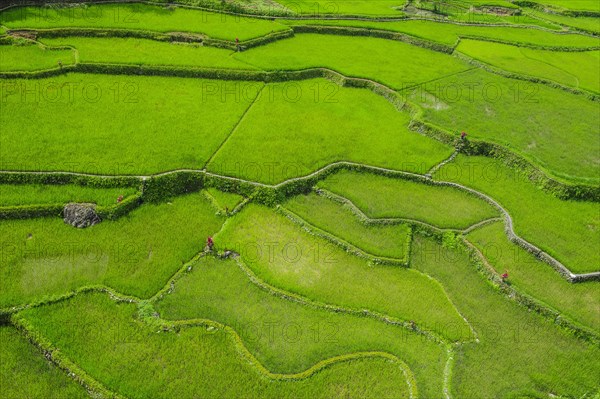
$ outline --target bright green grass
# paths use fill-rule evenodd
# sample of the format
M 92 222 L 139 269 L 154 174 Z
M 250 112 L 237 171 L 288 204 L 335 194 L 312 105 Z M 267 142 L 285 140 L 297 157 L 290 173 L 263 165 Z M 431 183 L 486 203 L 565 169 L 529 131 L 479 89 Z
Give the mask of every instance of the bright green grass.
M 2 350 L 0 357 L 0 385 L 3 398 L 57 399 L 62 398 L 88 398 L 87 392 L 84 388 L 44 358 L 42 353 L 32 345 L 13 328 L 8 326 L 0 326 L 0 343 Z
M 251 205 L 228 222 L 215 239 L 218 249 L 234 249 L 259 278 L 278 288 L 301 295 L 320 302 L 356 309 L 367 309 L 405 320 L 413 320 L 418 324 L 453 340 L 465 339 L 470 331 L 446 297 L 444 291 L 431 279 L 410 269 L 394 266 L 381 266 L 371 265 L 323 239 L 312 236 L 284 216 L 265 208 Z
M 291 38 L 282 40 L 235 54 L 235 58 L 262 69 L 271 70 L 298 70 L 316 67 L 326 67 L 351 77 L 368 78 L 398 89 L 417 83 L 427 81 L 466 70 L 471 67 L 464 62 L 448 55 L 402 42 L 376 38 L 312 34 L 298 34 Z
M 0 14 L 0 22 L 9 28 L 14 29 L 22 28 L 45 29 L 70 27 L 79 28 L 111 28 L 133 30 L 143 30 L 165 32 L 184 32 L 205 34 L 212 38 L 231 40 L 238 38 L 242 41 L 262 36 L 272 32 L 284 30 L 288 28 L 277 22 L 264 19 L 245 18 L 199 10 L 188 9 L 181 7 L 168 8 L 138 3 L 130 4 L 108 4 L 61 8 L 39 7 L 28 7 L 12 8 Z
M 322 78 L 298 82 L 268 84 L 235 130 L 208 165 L 208 171 L 266 183 L 278 183 L 287 179 L 305 175 L 336 161 L 349 161 L 401 170 L 416 171 L 425 171 L 451 154 L 452 150 L 440 143 L 409 130 L 410 115 L 399 111 L 384 98 L 366 89 L 343 88 Z
M 456 50 L 478 60 L 511 72 L 542 78 L 576 88 L 588 90 L 595 92 L 600 92 L 600 51 L 582 52 L 557 52 L 542 50 L 537 50 L 509 45 L 471 40 L 462 40 Z
M 462 25 L 458 24 L 423 20 L 412 20 L 388 22 L 359 21 L 345 20 L 334 21 L 330 20 L 293 20 L 285 23 L 290 24 L 312 24 L 334 26 L 352 26 L 394 31 L 403 33 L 452 46 L 456 44 L 461 37 L 472 37 L 506 41 L 513 43 L 519 43 L 543 46 L 558 46 L 580 48 L 599 47 L 600 39 L 578 34 L 557 34 L 542 30 L 528 28 Z
M 505 207 L 514 219 L 514 227 L 518 235 L 536 245 L 562 262 L 574 273 L 598 271 L 600 262 L 600 204 L 577 201 L 563 201 L 538 189 L 524 176 L 519 175 L 499 161 L 490 158 L 458 156 L 454 162 L 445 166 L 434 177 L 441 180 L 457 182 L 486 193 Z
M 231 212 L 239 203 L 244 200 L 243 196 L 234 193 L 224 192 L 214 188 L 205 189 L 209 195 L 214 198 L 218 205 L 225 211 Z
M 483 220 L 499 216 L 498 211 L 485 202 L 471 195 L 454 188 L 433 186 L 408 180 L 388 177 L 372 174 L 347 171 L 342 171 L 318 183 L 318 186 L 324 188 L 350 200 L 370 218 L 403 218 L 421 221 L 442 228 L 464 229 Z
M 600 142 L 597 138 L 597 128 L 600 122 L 597 103 L 586 98 L 544 85 L 508 79 L 479 70 L 475 70 L 423 86 L 415 90 L 410 99 L 425 107 L 423 116 L 425 121 L 455 132 L 466 131 L 470 137 L 500 144 L 525 157 L 552 174 L 571 181 L 598 182 L 598 166 L 600 162 Z M 442 106 L 430 107 L 431 96 L 436 97 Z
M 75 63 L 74 51 L 68 49 L 62 50 L 54 50 L 46 49 L 38 45 L 33 44 L 29 45 L 0 45 L 0 71 L 30 71 L 42 69 L 47 69 L 58 68 L 61 61 L 64 66 Z
M 284 206 L 311 224 L 327 232 L 344 240 L 370 254 L 378 256 L 400 259 L 404 259 L 407 255 L 407 242 L 411 233 L 409 225 L 388 225 L 368 226 L 361 223 L 355 214 L 346 206 L 313 193 L 306 195 L 301 195 L 294 197 L 285 203 Z
M 63 294 L 84 285 L 105 284 L 121 292 L 142 297 L 150 297 L 164 286 L 169 278 L 204 247 L 206 237 L 219 230 L 222 222 L 206 199 L 198 193 L 175 199 L 172 204 L 151 205 L 147 204 L 116 221 L 106 221 L 86 229 L 75 229 L 58 218 L 12 221 L 0 222 L 2 264 L 0 268 L 0 308 L 27 303 L 51 296 Z
M 546 263 L 540 261 L 520 247 L 509 242 L 505 234 L 502 223 L 496 223 L 473 231 L 466 237 L 482 252 L 499 275 L 508 270 L 510 284 L 562 313 L 575 321 L 587 326 L 596 331 L 600 330 L 600 284 L 594 282 L 577 284 L 573 284 L 568 282 Z
M 80 62 L 103 63 L 116 63 L 158 65 L 180 65 L 211 68 L 242 69 L 255 69 L 230 57 L 231 50 L 212 47 L 192 45 L 174 42 L 172 43 L 133 38 L 101 38 L 68 37 L 52 39 L 43 39 L 44 43 L 51 46 L 62 46 L 67 45 L 75 47 L 79 53 Z
M 145 324 L 136 319 L 136 307 L 132 304 L 114 302 L 105 294 L 87 294 L 43 308 L 29 309 L 18 316 L 61 349 L 61 353 L 69 357 L 94 378 L 110 389 L 128 398 L 236 398 L 240 397 L 283 398 L 313 397 L 318 398 L 372 397 L 377 398 L 399 393 L 401 398 L 407 397 L 407 385 L 398 364 L 382 359 L 372 358 L 335 364 L 306 379 L 282 381 L 272 380 L 261 375 L 255 365 L 243 358 L 232 336 L 226 330 L 200 326 L 183 328 L 177 332 L 157 333 L 157 328 Z M 427 369 L 435 373 L 439 367 L 437 347 L 419 343 L 425 359 L 437 362 Z M 438 374 L 427 378 L 441 378 Z M 227 295 L 235 295 L 230 290 Z
M 16 185 L 0 184 L 0 206 L 30 205 L 41 204 L 64 204 L 70 202 L 77 202 L 81 203 L 86 202 L 104 206 L 116 204 L 119 196 L 127 197 L 134 194 L 138 191 L 136 188 L 96 188 L 74 185 Z
M 451 395 L 457 398 L 546 397 L 551 393 L 556 396 L 577 397 L 588 395 L 592 397 L 598 390 L 598 376 L 600 372 L 600 350 L 576 338 L 554 324 L 504 296 L 490 285 L 469 261 L 468 254 L 458 251 L 448 250 L 429 240 L 416 235 L 411 266 L 441 281 L 450 297 L 478 334 L 479 342 L 459 347 L 452 370 Z
M 578 11 L 591 11 L 600 12 L 600 3 L 595 0 L 534 0 L 534 2 L 544 5 L 551 6 L 564 9 Z
M 439 375 L 444 362 L 443 351 L 435 344 L 402 328 L 383 323 L 370 318 L 332 312 L 291 302 L 269 294 L 252 283 L 241 269 L 232 261 L 222 261 L 213 259 L 202 259 L 192 274 L 179 281 L 173 294 L 165 297 L 158 305 L 158 312 L 167 319 L 184 319 L 209 318 L 233 327 L 240 335 L 245 345 L 270 370 L 289 373 L 302 371 L 325 359 L 343 354 L 367 351 L 383 351 L 394 355 L 404 361 L 415 374 L 420 394 L 426 397 L 435 397 L 439 392 Z
M 47 79 L 2 81 L 3 102 L 0 111 L 0 123 L 3 129 L 0 139 L 0 156 L 2 169 L 20 170 L 67 171 L 97 173 L 146 175 L 181 168 L 200 169 L 233 128 L 261 87 L 262 83 L 231 82 L 182 78 L 69 74 Z M 23 115 L 27 115 L 29 123 L 23 124 Z
M 281 4 L 296 14 L 321 15 L 363 15 L 374 16 L 378 15 L 395 16 L 400 16 L 404 13 L 400 10 L 407 0 L 371 0 L 367 1 L 353 0 L 339 0 L 335 1 L 325 0 L 277 0 L 277 3 Z
M 600 33 L 600 18 L 588 17 L 572 17 L 559 14 L 547 13 L 535 10 L 529 10 L 528 13 L 545 20 L 588 31 Z
M 485 13 L 481 13 L 469 11 L 462 13 L 452 14 L 448 16 L 448 20 L 466 23 L 498 24 L 529 25 L 541 27 L 553 30 L 561 30 L 561 27 L 555 23 L 550 21 L 533 17 L 527 14 L 513 15 L 500 15 Z

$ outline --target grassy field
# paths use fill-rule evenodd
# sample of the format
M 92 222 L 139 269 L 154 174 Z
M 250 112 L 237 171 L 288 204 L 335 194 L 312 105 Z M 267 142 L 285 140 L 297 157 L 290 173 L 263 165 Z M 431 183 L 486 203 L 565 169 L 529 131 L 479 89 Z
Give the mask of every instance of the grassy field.
M 504 209 L 510 214 L 516 234 L 579 274 L 600 272 L 600 204 L 579 198 L 600 184 L 600 114 L 596 94 L 600 94 L 600 20 L 573 11 L 600 11 L 600 5 L 584 0 L 537 0 L 552 10 L 513 0 L 184 0 L 173 3 L 69 3 L 60 0 L 41 6 L 17 6 L 0 11 L 0 169 L 0 206 L 4 220 L 0 220 L 0 397 L 10 399 L 122 398 L 423 399 L 600 399 L 600 282 L 572 282 L 508 238 Z M 64 222 L 60 210 L 68 202 L 91 202 L 101 207 L 102 223 L 80 230 Z M 106 216 L 122 195 L 140 206 L 114 218 Z M 315 25 L 346 28 L 332 34 L 294 32 L 294 25 Z M 548 182 L 541 174 L 568 186 L 561 193 L 580 200 L 562 200 L 541 185 Z M 27 206 L 46 206 L 52 217 L 37 216 Z M 102 189 L 104 179 L 131 187 Z M 525 160 L 538 170 L 518 171 Z M 540 78 L 563 86 L 530 82 Z
M 317 67 L 330 68 L 347 76 L 365 78 L 380 82 L 397 89 L 439 78 L 469 69 L 469 65 L 451 56 L 397 41 L 375 38 L 311 34 L 298 34 L 291 38 L 282 40 L 235 54 L 235 58 L 256 67 L 267 70 L 296 70 Z M 361 53 L 361 58 L 355 55 Z
M 356 309 L 367 309 L 405 320 L 411 320 L 452 340 L 466 339 L 469 335 L 468 327 L 445 296 L 444 291 L 431 279 L 410 269 L 394 266 L 383 266 L 371 265 L 323 239 L 312 236 L 282 215 L 277 214 L 266 208 L 250 205 L 227 224 L 215 238 L 216 246 L 221 249 L 232 249 L 241 254 L 241 258 L 259 278 L 278 288 L 301 295 L 320 302 Z
M 455 397 L 465 398 L 480 397 L 544 397 L 548 391 L 555 395 L 576 396 L 594 395 L 598 389 L 597 377 L 600 370 L 600 363 L 596 360 L 600 354 L 598 348 L 577 339 L 568 333 L 560 330 L 553 324 L 503 296 L 489 284 L 483 278 L 469 261 L 467 254 L 459 251 L 447 249 L 432 241 L 416 236 L 412 257 L 412 266 L 418 270 L 429 274 L 440 281 L 457 307 L 473 326 L 478 335 L 479 343 L 464 345 L 459 348 L 453 368 L 451 394 Z
M 591 11 L 600 12 L 600 4 L 593 0 L 535 0 L 535 2 L 542 5 L 555 7 L 560 9 L 564 9 L 578 11 Z
M 368 1 L 344 0 L 335 1 L 323 0 L 277 0 L 277 3 L 281 4 L 296 14 L 321 15 L 325 15 L 332 16 L 341 15 L 392 16 L 400 16 L 404 14 L 400 10 L 407 0 L 372 0 Z
M 348 26 L 361 27 L 399 32 L 451 46 L 455 46 L 460 38 L 473 37 L 504 41 L 517 44 L 526 44 L 551 47 L 560 46 L 579 48 L 598 47 L 600 39 L 580 34 L 558 34 L 543 30 L 532 29 L 524 27 L 510 27 L 463 25 L 451 23 L 422 20 L 412 20 L 388 22 L 382 22 L 351 20 L 289 20 L 287 24 L 312 24 L 334 26 Z
M 580 16 L 576 17 L 566 16 L 561 14 L 547 13 L 535 10 L 528 10 L 528 14 L 544 20 L 574 28 L 592 32 L 600 33 L 600 18 L 588 17 L 582 17 Z
M 497 24 L 508 25 L 506 24 L 517 25 L 529 25 L 535 27 L 540 27 L 557 31 L 561 30 L 561 27 L 555 23 L 549 20 L 532 17 L 529 12 L 526 14 L 504 15 L 480 12 L 473 12 L 470 9 L 461 13 L 453 13 L 447 16 L 449 22 L 475 23 L 492 25 Z
M 20 7 L 12 8 L 0 13 L 0 23 L 11 29 L 45 29 L 70 27 L 77 28 L 95 28 L 141 30 L 164 32 L 182 32 L 203 34 L 212 38 L 223 39 L 232 41 L 238 38 L 242 41 L 266 35 L 270 33 L 287 29 L 285 25 L 272 21 L 261 19 L 240 17 L 201 10 L 196 10 L 173 6 L 167 7 L 137 3 L 83 5 L 75 7 L 47 7 L 43 8 L 35 7 Z
M 597 139 L 596 128 L 600 122 L 596 103 L 585 98 L 539 84 L 517 81 L 476 70 L 418 87 L 411 96 L 412 101 L 424 107 L 423 120 L 457 133 L 465 130 L 470 137 L 500 144 L 527 158 L 550 173 L 564 179 L 595 184 L 599 182 L 598 171 L 600 144 Z M 435 107 L 431 103 L 432 96 L 439 102 Z
M 399 179 L 365 173 L 342 171 L 321 182 L 317 185 L 350 200 L 370 218 L 402 218 L 421 221 L 442 228 L 464 229 L 483 220 L 499 216 L 499 212 L 485 202 L 475 197 L 454 188 L 446 187 L 438 187 L 403 179 Z
M 252 391 L 262 398 L 292 398 L 303 396 L 325 398 L 349 395 L 381 397 L 393 392 L 399 392 L 401 397 L 407 397 L 407 386 L 398 364 L 385 359 L 366 359 L 336 364 L 304 380 L 272 380 L 261 375 L 256 367 L 245 358 L 229 332 L 221 328 L 198 326 L 157 334 L 155 326 L 145 324 L 136 318 L 137 310 L 135 304 L 117 303 L 104 294 L 88 294 L 44 308 L 26 310 L 18 316 L 56 345 L 62 353 L 76 362 L 93 377 L 110 389 L 126 397 L 137 398 L 201 397 L 206 398 L 241 397 Z M 424 355 L 436 365 L 429 367 L 429 372 L 441 372 L 437 356 L 441 355 L 434 345 L 429 345 L 429 351 L 424 350 Z M 199 375 L 211 384 L 197 384 Z
M 138 190 L 134 188 L 109 188 L 103 189 L 74 185 L 16 185 L 0 184 L 0 206 L 30 205 L 41 204 L 65 204 L 69 202 L 77 202 L 81 203 L 86 202 L 104 206 L 116 204 L 119 196 L 123 196 L 124 199 L 136 193 Z
M 223 211 L 232 211 L 237 205 L 243 201 L 244 197 L 237 194 L 220 191 L 214 188 L 209 188 L 205 190 L 215 201 Z
M 416 171 L 426 170 L 451 154 L 451 148 L 409 130 L 410 115 L 399 111 L 384 98 L 366 89 L 344 88 L 323 79 L 305 81 L 268 84 L 235 129 L 207 165 L 207 169 L 212 172 L 270 184 L 305 175 L 336 161 L 349 161 L 401 170 Z
M 208 318 L 230 326 L 239 332 L 241 339 L 248 348 L 268 369 L 278 372 L 293 373 L 305 370 L 319 361 L 346 353 L 354 353 L 368 351 L 384 351 L 394 355 L 404 361 L 415 375 L 420 394 L 429 397 L 435 395 L 440 388 L 438 378 L 444 362 L 444 352 L 439 346 L 400 327 L 390 325 L 368 318 L 323 310 L 288 301 L 269 294 L 249 281 L 244 272 L 239 269 L 233 261 L 213 260 L 201 260 L 193 273 L 179 281 L 173 294 L 158 303 L 157 309 L 162 316 L 171 320 L 182 319 Z
M 223 220 L 215 214 L 214 209 L 201 194 L 193 194 L 175 200 L 171 203 L 156 205 L 146 204 L 116 221 L 105 221 L 93 227 L 81 230 L 66 224 L 59 217 L 51 218 L 0 222 L 2 262 L 0 269 L 0 308 L 23 304 L 66 293 L 81 286 L 99 284 L 105 284 L 121 292 L 142 297 L 150 297 L 166 284 L 167 280 L 186 262 L 203 249 L 207 237 L 219 230 Z
M 47 79 L 3 81 L 4 101 L 0 110 L 0 123 L 4 127 L 0 141 L 0 155 L 2 169 L 87 172 L 96 174 L 145 175 L 182 168 L 200 169 L 234 127 L 260 89 L 261 83 L 227 82 L 210 80 L 178 78 L 70 74 Z M 26 113 L 31 123 L 24 124 L 14 115 Z
M 8 398 L 55 399 L 62 398 L 85 398 L 89 397 L 85 389 L 72 379 L 67 376 L 44 358 L 41 352 L 20 335 L 15 328 L 8 326 L 0 326 L 0 341 L 2 345 L 2 351 L 0 365 L 0 385 L 3 397 Z
M 22 45 L 0 45 L 0 71 L 30 71 L 44 69 L 58 68 L 60 63 L 65 66 L 74 64 L 75 60 L 73 51 L 68 49 L 62 50 L 56 50 L 46 49 L 40 45 L 30 44 L 24 44 Z
M 398 259 L 403 260 L 408 254 L 407 242 L 411 233 L 410 227 L 404 224 L 398 225 L 390 225 L 368 226 L 362 223 L 352 211 L 346 206 L 324 197 L 313 193 L 306 195 L 300 195 L 292 198 L 284 204 L 285 208 L 293 212 L 309 223 L 329 233 L 342 239 L 372 255 Z
M 600 304 L 600 285 L 593 283 L 571 284 L 561 276 L 553 269 L 507 239 L 501 223 L 496 223 L 476 230 L 469 234 L 466 238 L 475 245 L 489 261 L 499 275 L 508 270 L 510 284 L 516 288 L 539 300 L 579 323 L 595 331 L 600 330 L 600 315 L 598 311 Z
M 448 164 L 435 175 L 436 179 L 458 182 L 481 191 L 496 199 L 510 213 L 514 220 L 514 228 L 518 234 L 558 259 L 574 272 L 578 273 L 598 271 L 600 262 L 600 215 L 598 204 L 578 201 L 563 201 L 538 189 L 524 176 L 520 175 L 500 162 L 489 158 L 459 156 L 453 163 Z
M 209 68 L 243 69 L 248 70 L 253 68 L 230 57 L 233 51 L 225 49 L 173 42 L 172 43 L 133 38 L 102 38 L 67 37 L 52 39 L 43 39 L 44 43 L 50 46 L 62 46 L 67 45 L 76 48 L 79 53 L 79 61 L 87 63 L 119 63 L 132 64 L 189 66 Z
M 582 52 L 557 52 L 531 49 L 496 43 L 492 43 L 472 40 L 462 40 L 457 47 L 458 51 L 485 63 L 498 67 L 507 71 L 541 78 L 565 85 L 598 93 L 600 89 L 600 75 L 597 71 L 600 67 L 600 51 Z

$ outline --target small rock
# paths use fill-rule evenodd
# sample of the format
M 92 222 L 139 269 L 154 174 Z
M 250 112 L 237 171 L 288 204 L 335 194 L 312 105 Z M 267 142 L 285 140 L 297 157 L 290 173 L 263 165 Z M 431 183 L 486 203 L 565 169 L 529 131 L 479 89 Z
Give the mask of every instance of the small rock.
M 235 258 L 239 256 L 239 254 L 234 251 L 230 250 L 225 250 L 220 256 L 222 259 Z
M 85 228 L 102 222 L 95 210 L 96 208 L 95 204 L 83 203 L 70 203 L 64 206 L 63 212 L 64 222 L 78 228 Z

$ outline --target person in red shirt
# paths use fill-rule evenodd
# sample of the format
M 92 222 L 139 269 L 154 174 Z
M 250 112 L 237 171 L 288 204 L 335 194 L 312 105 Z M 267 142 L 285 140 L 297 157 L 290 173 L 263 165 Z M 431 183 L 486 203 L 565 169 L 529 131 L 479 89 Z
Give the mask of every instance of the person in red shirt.
M 462 133 L 461 131 L 461 138 L 462 140 L 466 139 L 467 133 L 463 131 Z
M 507 270 L 505 270 L 505 271 L 501 276 L 502 280 L 505 281 L 509 278 L 509 275 Z
M 209 236 L 207 239 L 207 248 L 208 246 L 209 250 L 212 250 L 213 249 L 214 243 L 213 238 Z

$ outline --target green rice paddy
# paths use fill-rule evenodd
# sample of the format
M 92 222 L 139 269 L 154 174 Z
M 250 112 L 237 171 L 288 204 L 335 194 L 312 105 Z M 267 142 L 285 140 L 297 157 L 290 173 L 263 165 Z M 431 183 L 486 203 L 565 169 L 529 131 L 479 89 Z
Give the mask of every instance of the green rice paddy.
M 564 398 L 597 399 L 600 394 L 600 144 L 599 5 L 585 0 L 540 0 L 535 3 L 500 0 L 341 0 L 180 0 L 176 2 L 53 3 L 0 9 L 0 398 L 50 398 L 281 398 L 466 399 Z M 86 228 L 75 228 L 79 218 L 96 223 Z M 66 211 L 79 204 L 77 215 Z

